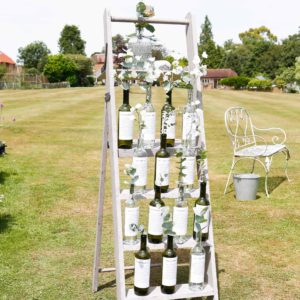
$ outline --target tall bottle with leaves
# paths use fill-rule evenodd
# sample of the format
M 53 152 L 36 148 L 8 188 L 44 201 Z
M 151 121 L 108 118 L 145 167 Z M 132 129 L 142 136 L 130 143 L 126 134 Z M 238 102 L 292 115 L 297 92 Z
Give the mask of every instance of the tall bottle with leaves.
M 160 189 L 161 193 L 165 193 L 168 191 L 169 185 L 170 162 L 170 155 L 166 148 L 166 134 L 162 133 L 161 136 L 161 141 L 160 150 L 156 153 L 155 158 L 155 167 L 154 184 L 154 188 L 155 190 Z
M 191 89 L 188 89 L 188 99 L 187 103 L 184 107 L 183 111 L 182 128 L 182 142 L 184 143 L 188 140 L 190 140 L 191 145 L 195 147 L 195 141 L 196 137 L 195 132 L 195 122 L 196 114 L 195 105 L 193 99 L 193 89 L 189 88 Z
M 137 243 L 138 243 L 137 236 L 137 232 L 133 229 L 131 225 L 134 224 L 138 224 L 139 222 L 139 207 L 136 200 L 134 192 L 134 185 L 138 178 L 136 174 L 136 169 L 131 166 L 132 165 L 127 165 L 125 169 L 125 174 L 129 176 L 130 176 L 131 180 L 130 181 L 130 195 L 127 200 L 126 198 L 125 204 L 124 219 L 124 238 L 123 240 L 124 244 L 129 245 L 133 245 Z
M 190 139 L 185 140 L 185 141 L 183 145 L 182 154 L 182 165 L 185 175 L 182 179 L 182 181 L 185 186 L 187 191 L 188 191 L 192 190 L 194 182 L 195 168 L 195 160 L 196 162 L 195 155 L 195 150 L 192 146 L 192 140 Z
M 166 134 L 167 138 L 166 143 L 168 147 L 174 147 L 175 143 L 176 125 L 176 112 L 175 108 L 172 104 L 172 89 L 167 92 L 166 96 L 166 101 L 163 107 L 162 106 L 161 117 L 161 132 Z
M 196 241 L 196 245 L 191 249 L 190 256 L 189 284 L 189 288 L 192 290 L 201 290 L 204 288 L 205 270 L 205 259 L 206 255 L 205 250 L 202 244 L 202 240 L 201 236 L 202 230 L 202 224 L 206 222 L 206 220 L 204 216 L 206 211 L 196 207 L 194 208 L 195 218 L 195 228 L 196 236 L 195 234 Z
M 132 148 L 133 140 L 133 120 L 131 111 L 131 107 L 129 103 L 129 89 L 123 89 L 123 103 L 120 107 L 118 111 L 118 148 L 125 149 L 130 149 Z
M 155 109 L 152 103 L 151 87 L 148 83 L 146 86 L 146 101 L 142 109 L 142 116 L 145 127 L 142 129 L 142 133 L 144 138 L 144 144 L 146 149 L 150 149 L 154 147 L 155 143 L 156 118 L 156 114 Z

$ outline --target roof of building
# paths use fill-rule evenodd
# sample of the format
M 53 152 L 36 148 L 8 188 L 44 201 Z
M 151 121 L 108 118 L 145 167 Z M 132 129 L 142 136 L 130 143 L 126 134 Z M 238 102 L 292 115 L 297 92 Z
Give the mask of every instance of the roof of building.
M 16 64 L 11 58 L 1 51 L 0 52 L 0 63 L 4 63 L 11 64 L 15 65 Z
M 207 69 L 207 74 L 202 78 L 224 78 L 237 76 L 237 73 L 231 69 Z

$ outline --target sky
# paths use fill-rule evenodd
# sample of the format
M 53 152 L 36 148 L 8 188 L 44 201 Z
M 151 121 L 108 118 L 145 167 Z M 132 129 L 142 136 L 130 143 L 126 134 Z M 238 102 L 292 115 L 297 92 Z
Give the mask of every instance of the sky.
M 76 0 L 0 0 L 0 49 L 16 61 L 19 47 L 23 47 L 36 40 L 44 41 L 53 54 L 58 52 L 58 39 L 65 24 L 76 25 L 80 28 L 82 37 L 86 42 L 86 51 L 87 55 L 101 50 L 104 44 L 103 31 L 103 13 L 105 8 L 109 8 L 112 16 L 135 17 L 135 6 L 138 0 L 86 0 L 82 1 Z M 206 14 L 211 21 L 215 40 L 219 45 L 232 38 L 235 42 L 239 41 L 238 34 L 251 28 L 266 25 L 280 39 L 286 38 L 287 36 L 298 32 L 300 24 L 300 0 L 253 0 L 249 1 L 237 0 L 213 0 L 209 1 L 187 0 L 148 0 L 144 2 L 154 6 L 157 18 L 178 19 L 183 19 L 189 11 L 196 15 L 198 33 L 200 33 L 200 26 L 203 22 Z M 186 50 L 185 43 L 184 26 L 156 25 L 156 36 L 168 49 L 178 51 L 185 54 Z M 113 34 L 120 33 L 124 35 L 134 32 L 134 24 L 113 23 Z

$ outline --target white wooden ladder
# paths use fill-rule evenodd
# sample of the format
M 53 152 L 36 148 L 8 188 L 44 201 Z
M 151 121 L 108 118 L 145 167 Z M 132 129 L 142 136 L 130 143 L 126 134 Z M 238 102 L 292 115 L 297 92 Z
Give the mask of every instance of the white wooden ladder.
M 124 266 L 124 251 L 129 251 L 138 250 L 139 244 L 131 247 L 123 245 L 121 200 L 126 198 L 128 194 L 128 190 L 120 191 L 119 162 L 119 157 L 129 157 L 133 155 L 133 150 L 124 150 L 118 149 L 117 142 L 118 139 L 117 132 L 116 112 L 113 67 L 112 39 L 111 26 L 112 22 L 127 22 L 131 23 L 138 22 L 138 19 L 112 17 L 109 11 L 105 9 L 104 16 L 105 39 L 106 49 L 106 87 L 104 117 L 104 124 L 102 142 L 101 163 L 96 232 L 96 240 L 93 271 L 93 276 L 92 287 L 94 292 L 98 291 L 99 281 L 99 272 L 108 272 L 115 271 L 116 275 L 117 293 L 117 299 L 121 300 L 130 299 L 170 299 L 191 298 L 205 296 L 209 296 L 211 299 L 218 300 L 218 290 L 216 268 L 212 221 L 210 222 L 209 233 L 209 240 L 205 243 L 206 255 L 206 271 L 205 278 L 207 283 L 203 291 L 191 291 L 188 286 L 188 283 L 176 285 L 176 293 L 170 295 L 161 294 L 160 286 L 151 287 L 149 295 L 143 297 L 135 295 L 133 289 L 126 289 L 125 280 L 125 270 L 133 270 L 134 266 Z M 115 267 L 105 268 L 100 268 L 100 254 L 102 235 L 103 212 L 105 193 L 105 184 L 107 157 L 108 151 L 110 156 L 110 174 L 112 190 L 113 223 L 114 235 L 114 247 Z M 195 55 L 198 55 L 197 38 L 194 16 L 189 12 L 184 20 L 167 20 L 151 19 L 146 21 L 150 23 L 163 24 L 182 25 L 186 27 L 187 52 L 190 70 L 194 67 L 192 62 Z M 194 99 L 200 100 L 201 117 L 200 115 L 201 133 L 199 141 L 204 149 L 206 149 L 204 122 L 202 104 L 201 83 L 198 79 L 194 84 Z M 178 190 L 174 189 L 164 195 L 164 198 L 176 198 L 178 194 Z M 181 248 L 191 248 L 195 244 L 191 237 Z M 156 250 L 164 248 L 163 244 L 155 245 L 149 244 L 150 250 Z M 146 193 L 145 198 L 150 198 L 154 196 L 153 189 Z M 153 156 L 158 149 L 158 140 L 156 146 L 148 156 Z M 199 195 L 199 189 L 193 191 L 191 196 L 195 198 Z M 175 149 L 180 144 L 180 140 L 176 140 Z M 210 200 L 209 184 L 208 184 L 207 193 Z M 168 148 L 174 154 L 174 149 Z M 207 173 L 207 161 L 205 173 Z M 151 267 L 157 267 L 157 264 Z

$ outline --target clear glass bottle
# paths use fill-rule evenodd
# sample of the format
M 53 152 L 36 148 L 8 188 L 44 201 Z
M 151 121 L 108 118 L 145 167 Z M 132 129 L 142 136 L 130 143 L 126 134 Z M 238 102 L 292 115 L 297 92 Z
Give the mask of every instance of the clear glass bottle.
M 134 245 L 138 243 L 137 235 L 137 231 L 135 231 L 131 230 L 130 225 L 133 224 L 139 225 L 139 207 L 137 204 L 137 200 L 135 199 L 134 188 L 134 184 L 131 184 L 130 189 L 130 197 L 125 201 L 124 226 L 124 241 L 123 239 L 124 244 L 129 245 Z
M 167 240 L 167 247 L 162 254 L 163 259 L 162 268 L 162 277 L 161 292 L 165 294 L 173 294 L 175 291 L 175 289 L 177 281 L 177 263 L 178 259 L 176 251 L 174 248 L 173 241 L 173 237 L 172 235 L 168 235 Z
M 206 195 L 206 181 L 202 181 L 200 184 L 200 193 L 199 197 L 195 202 L 195 207 L 199 207 L 201 211 L 206 210 L 206 211 L 203 216 L 206 221 L 201 223 L 201 229 L 202 233 L 201 235 L 202 241 L 204 241 L 208 240 L 209 231 L 210 217 L 210 203 Z M 193 237 L 195 241 L 197 236 L 198 235 L 194 224 L 194 226 Z
M 161 115 L 161 132 L 167 134 L 167 147 L 174 147 L 175 143 L 176 125 L 176 113 L 175 108 L 172 104 L 172 90 L 171 90 L 167 93 L 166 102 L 162 108 Z
M 148 161 L 148 156 L 147 152 L 144 147 L 143 135 L 141 133 L 139 140 L 138 139 L 138 144 L 134 151 L 133 156 L 132 165 L 136 170 L 136 174 L 138 177 L 137 181 L 135 183 L 135 192 L 138 193 L 144 193 L 146 188 L 147 182 Z
M 199 290 L 203 290 L 204 288 L 205 263 L 205 251 L 201 241 L 201 234 L 199 231 L 197 234 L 196 241 L 196 245 L 191 249 L 190 256 L 190 260 L 189 281 L 189 288 L 194 291 Z
M 195 106 L 193 103 L 193 89 L 188 89 L 188 101 L 183 110 L 182 129 L 182 141 L 183 145 L 186 140 L 190 139 L 191 143 L 191 146 L 194 147 L 195 145 L 196 137 L 194 129 L 194 123 L 196 115 Z
M 182 244 L 186 242 L 187 240 L 187 236 L 188 214 L 188 206 L 187 201 L 185 198 L 184 185 L 180 183 L 179 184 L 179 193 L 178 197 L 175 201 L 175 204 L 173 208 L 173 230 L 176 234 L 175 238 L 175 242 L 178 244 Z
M 155 145 L 155 140 L 156 120 L 156 114 L 155 109 L 151 101 L 151 86 L 147 85 L 146 88 L 146 101 L 141 111 L 142 120 L 144 121 L 145 128 L 142 129 L 142 133 L 144 138 L 144 147 L 147 149 L 152 149 Z
M 124 89 L 123 92 L 123 103 L 120 107 L 118 111 L 118 148 L 126 149 L 130 149 L 132 148 L 133 140 L 133 125 L 134 121 L 133 120 L 131 111 L 131 107 L 129 103 L 129 90 Z
M 144 296 L 148 294 L 148 292 L 150 284 L 150 278 L 151 260 L 151 256 L 147 247 L 147 235 L 145 234 L 141 234 L 141 240 L 140 249 L 139 251 L 135 253 L 135 259 L 134 280 L 134 291 L 136 295 L 140 296 Z
M 184 183 L 186 187 L 186 191 L 190 192 L 193 188 L 195 171 L 195 159 L 196 161 L 195 154 L 195 150 L 192 146 L 192 140 L 188 139 L 184 141 L 183 148 L 183 152 L 182 156 L 183 162 L 182 160 L 182 165 L 184 168 L 182 172 L 186 175 L 182 177 L 182 182 Z

